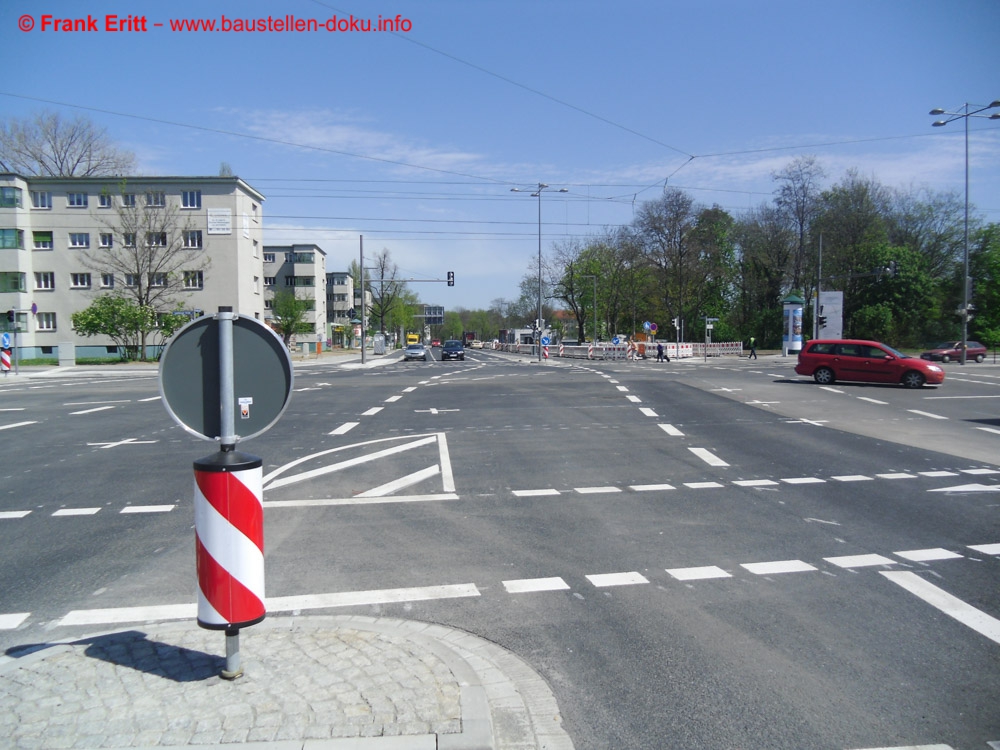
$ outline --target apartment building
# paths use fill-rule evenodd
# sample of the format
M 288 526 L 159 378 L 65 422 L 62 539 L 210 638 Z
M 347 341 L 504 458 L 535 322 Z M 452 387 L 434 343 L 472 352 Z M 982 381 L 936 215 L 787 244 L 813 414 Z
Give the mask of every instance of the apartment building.
M 121 292 L 129 296 L 130 289 L 145 284 L 171 289 L 158 306 L 163 313 L 180 309 L 213 313 L 221 306 L 231 306 L 235 312 L 261 319 L 265 312 L 262 207 L 264 196 L 236 177 L 101 177 L 73 178 L 26 177 L 0 172 L 0 311 L 16 310 L 20 358 L 55 356 L 60 344 L 73 344 L 77 356 L 118 356 L 113 341 L 76 335 L 70 315 L 86 308 L 100 295 Z M 102 253 L 135 246 L 139 242 L 155 247 L 177 247 L 181 264 L 166 271 L 138 274 L 99 268 Z M 127 219 L 169 217 L 156 231 L 136 232 Z
M 273 326 L 272 304 L 276 293 L 282 290 L 292 291 L 297 298 L 308 303 L 305 319 L 311 330 L 307 333 L 296 334 L 295 344 L 305 343 L 311 351 L 316 351 L 316 345 L 326 342 L 327 336 L 326 253 L 316 244 L 291 244 L 293 245 L 269 246 L 264 247 L 264 256 L 265 322 Z

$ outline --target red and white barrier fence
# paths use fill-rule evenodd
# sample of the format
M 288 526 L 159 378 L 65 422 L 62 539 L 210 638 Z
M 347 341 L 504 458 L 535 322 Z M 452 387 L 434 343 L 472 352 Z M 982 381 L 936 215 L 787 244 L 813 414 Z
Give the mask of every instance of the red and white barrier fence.
M 695 357 L 739 356 L 743 351 L 742 342 L 690 343 L 662 342 L 665 357 L 681 359 Z M 599 343 L 574 346 L 559 344 L 558 354 L 559 358 L 575 358 L 609 360 L 624 360 L 629 358 L 628 344 Z M 531 356 L 537 355 L 537 348 L 530 344 L 500 344 L 495 347 L 500 351 Z M 633 357 L 644 359 L 655 360 L 657 343 L 640 342 L 634 351 Z M 548 358 L 548 347 L 543 347 L 543 355 Z

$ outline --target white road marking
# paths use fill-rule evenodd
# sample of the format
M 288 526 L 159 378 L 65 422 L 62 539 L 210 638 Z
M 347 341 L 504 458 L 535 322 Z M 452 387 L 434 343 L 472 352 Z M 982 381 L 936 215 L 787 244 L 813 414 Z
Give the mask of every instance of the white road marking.
M 438 494 L 416 495 L 397 495 L 378 497 L 366 497 L 356 496 L 349 498 L 306 499 L 274 501 L 263 501 L 264 508 L 315 507 L 387 504 L 394 503 L 429 502 L 459 500 L 459 495 L 451 493 L 440 493 Z
M 438 434 L 439 457 L 442 477 L 442 488 L 445 493 L 454 493 L 456 488 L 452 467 L 450 460 L 450 454 L 446 434 L 442 432 Z
M 629 389 L 625 386 L 619 385 L 615 387 L 618 389 L 616 390 L 623 392 L 628 392 Z
M 24 411 L 26 407 L 14 407 L 10 408 L 0 408 L 0 412 L 19 411 Z
M 641 407 L 640 410 L 641 413 L 648 417 L 658 417 L 658 415 L 653 409 L 646 407 Z
M 401 399 L 403 397 L 400 395 L 395 395 L 385 399 L 385 403 L 392 403 L 397 401 Z
M 820 389 L 828 391 L 833 393 L 842 394 L 846 392 L 842 390 L 828 386 L 820 386 Z
M 404 389 L 403 388 L 403 393 L 409 393 L 414 391 L 418 388 L 414 386 L 412 386 Z
M 95 447 L 99 447 L 102 449 L 106 449 L 126 445 L 149 444 L 153 444 L 159 441 L 154 440 L 139 440 L 132 438 L 121 440 L 121 441 L 102 443 L 87 443 L 88 446 Z
M 991 433 L 1000 435 L 1000 430 L 992 428 L 986 427 L 976 427 L 976 429 L 977 429 Z
M 115 406 L 104 406 L 91 409 L 73 412 L 70 413 L 70 415 L 81 415 L 93 413 L 116 408 Z
M 561 494 L 557 489 L 548 489 L 522 490 L 517 490 L 511 491 L 515 496 L 520 497 L 552 496 Z
M 144 403 L 153 401 L 157 401 L 161 400 L 161 396 L 154 396 L 156 397 L 151 397 L 143 399 L 139 399 L 138 402 L 140 403 Z
M 667 573 L 677 580 L 683 581 L 726 578 L 733 577 L 728 572 L 716 566 L 706 566 L 702 567 L 695 567 L 666 569 Z
M 1000 555 L 1000 544 L 987 544 L 985 545 L 970 545 L 969 548 L 984 554 L 995 555 Z
M 390 495 L 400 489 L 412 486 L 432 477 L 437 476 L 440 472 L 438 465 L 434 465 L 384 484 L 361 493 L 356 496 L 362 498 L 379 497 Z
M 613 486 L 594 486 L 592 487 L 586 487 L 574 488 L 577 493 L 582 494 L 616 493 L 621 492 L 620 488 Z
M 815 477 L 793 477 L 791 478 L 781 478 L 780 481 L 785 483 L 795 485 L 825 483 L 827 480 Z
M 135 514 L 171 512 L 176 506 L 174 505 L 144 505 L 140 506 L 125 506 L 120 512 L 120 514 Z
M 931 489 L 929 492 L 944 492 L 948 493 L 955 492 L 1000 492 L 1000 485 L 985 485 L 977 483 L 959 486 Z
M 741 567 L 757 575 L 766 575 L 799 572 L 817 571 L 816 567 L 800 560 L 788 560 L 784 561 L 778 561 L 741 564 Z
M 802 520 L 808 523 L 818 523 L 826 525 L 840 526 L 841 524 L 839 522 L 826 520 L 812 517 L 806 517 Z
M 18 519 L 23 518 L 30 514 L 33 511 L 27 510 L 29 511 L 6 511 L 0 512 L 0 519 Z
M 883 479 L 888 479 L 892 480 L 901 479 L 917 478 L 916 475 L 911 474 L 903 472 L 898 472 L 894 473 L 884 473 L 876 474 L 876 477 Z
M 666 433 L 671 436 L 679 437 L 684 435 L 684 433 L 674 426 L 670 424 L 661 424 L 657 425 Z
M 909 412 L 917 415 L 926 417 L 934 419 L 945 420 L 949 419 L 947 417 L 919 410 L 911 409 L 910 408 Z
M 361 423 L 357 422 L 346 422 L 334 430 L 327 434 L 332 435 L 341 435 L 345 434 Z
M 639 397 L 632 395 L 627 395 L 626 398 L 630 401 L 634 403 L 641 403 L 641 399 Z
M 900 571 L 879 571 L 883 576 L 941 611 L 996 643 L 1000 643 L 1000 621 L 968 604 L 925 580 L 915 573 Z
M 933 478 L 940 477 L 945 477 L 958 476 L 958 472 L 946 471 L 926 471 L 917 473 L 921 476 Z
M 886 405 L 889 403 L 887 402 L 868 397 L 856 397 L 860 400 L 880 405 Z
M 843 475 L 837 476 L 830 477 L 834 480 L 842 482 L 871 481 L 873 481 L 873 477 L 871 477 L 864 475 Z
M 880 565 L 894 565 L 899 564 L 894 561 L 881 555 L 873 554 L 863 554 L 859 555 L 845 556 L 824 558 L 824 560 L 839 567 L 847 569 Z
M 92 507 L 90 508 L 77 508 L 61 509 L 53 513 L 52 516 L 57 517 L 94 515 L 100 511 L 101 507 Z
M 773 486 L 778 484 L 778 482 L 767 479 L 757 479 L 755 480 L 735 480 L 731 483 L 738 486 L 745 487 Z
M 587 575 L 586 578 L 596 587 L 605 587 L 644 584 L 648 584 L 649 580 L 637 572 L 622 572 L 624 573 L 601 574 Z
M 685 486 L 691 489 L 700 489 L 717 488 L 721 488 L 724 486 L 722 484 L 715 482 L 709 481 L 707 482 L 696 482 L 684 483 L 684 487 Z
M 971 469 L 967 469 L 961 470 L 963 473 L 971 475 L 989 475 L 1000 474 L 1000 470 L 993 469 L 987 468 L 975 468 Z
M 0 630 L 12 630 L 18 628 L 30 615 L 30 613 L 13 613 L 11 614 L 0 615 Z
M 384 409 L 384 407 L 373 407 L 362 413 L 361 416 L 372 416 L 378 413 Z
M 730 465 L 706 449 L 700 448 L 689 447 L 689 450 L 696 456 L 704 461 L 711 466 L 720 467 L 726 467 Z
M 898 551 L 892 554 L 914 562 L 923 562 L 952 559 L 961 559 L 963 556 L 942 548 L 934 548 L 929 549 Z
M 552 577 L 548 578 L 523 579 L 502 581 L 502 583 L 508 593 L 514 594 L 521 593 L 530 593 L 546 591 L 565 590 L 570 590 L 569 586 L 561 577 Z
M 897 746 L 893 747 L 871 748 L 863 749 L 866 750 L 954 750 L 951 745 L 941 744 L 933 744 L 935 745 L 909 746 Z
M 35 424 L 37 424 L 37 421 L 25 421 L 23 422 L 16 423 L 5 425 L 0 425 L 0 430 L 4 430 Z
M 646 484 L 644 485 L 630 485 L 631 490 L 639 492 L 651 491 L 672 490 L 676 488 L 669 484 Z

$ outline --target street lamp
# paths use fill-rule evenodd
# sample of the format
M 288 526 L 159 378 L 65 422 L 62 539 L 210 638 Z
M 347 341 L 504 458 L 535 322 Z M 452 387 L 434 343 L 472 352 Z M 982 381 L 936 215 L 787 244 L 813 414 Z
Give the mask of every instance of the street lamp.
M 936 127 L 946 125 L 958 119 L 963 119 L 965 126 L 965 196 L 963 302 L 961 311 L 962 321 L 962 339 L 960 353 L 960 364 L 965 366 L 967 357 L 970 283 L 969 268 L 969 154 L 968 141 L 969 127 L 968 122 L 970 117 L 977 117 L 994 120 L 1000 119 L 1000 113 L 994 113 L 990 115 L 979 114 L 987 110 L 1000 107 L 1000 100 L 995 100 L 990 104 L 985 106 L 965 103 L 960 112 L 949 112 L 939 108 L 933 109 L 928 113 L 935 116 L 946 115 L 949 119 L 936 121 L 931 124 Z
M 592 340 L 595 345 L 597 342 L 597 333 L 598 329 L 597 316 L 597 275 L 582 275 L 581 278 L 585 279 L 589 278 L 594 280 L 594 337 Z
M 531 197 L 538 197 L 538 289 L 537 312 L 537 320 L 538 334 L 536 344 L 538 352 L 538 361 L 542 362 L 542 352 L 540 340 L 542 329 L 542 235 L 541 212 L 541 199 L 542 191 L 550 187 L 543 183 L 538 183 L 536 190 L 531 193 Z M 528 192 L 517 187 L 511 188 L 511 192 Z M 568 192 L 568 188 L 562 188 L 557 191 L 563 193 Z

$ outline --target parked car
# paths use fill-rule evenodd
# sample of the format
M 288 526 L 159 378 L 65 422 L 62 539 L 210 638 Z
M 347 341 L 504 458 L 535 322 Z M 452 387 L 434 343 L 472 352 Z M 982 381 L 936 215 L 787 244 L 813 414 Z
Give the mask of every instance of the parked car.
M 437 339 L 433 339 L 431 343 L 431 347 L 433 348 L 437 348 L 441 347 L 441 341 Z
M 923 359 L 906 355 L 883 343 L 864 340 L 815 340 L 807 343 L 799 353 L 795 372 L 800 375 L 812 376 L 817 383 L 827 385 L 838 380 L 883 383 L 898 383 L 908 388 L 917 388 L 927 384 L 938 385 L 944 382 L 944 369 Z
M 464 361 L 464 347 L 461 341 L 457 340 L 446 340 L 442 348 L 441 359 L 443 361 L 451 359 L 456 359 Z
M 939 344 L 928 351 L 923 352 L 920 356 L 924 360 L 940 361 L 945 363 L 961 359 L 961 341 L 947 341 Z M 979 363 L 984 362 L 987 352 L 987 348 L 977 341 L 967 341 L 966 360 L 973 360 Z
M 410 360 L 419 359 L 427 361 L 428 355 L 427 350 L 423 344 L 417 343 L 415 344 L 408 344 L 403 352 L 403 356 L 404 360 Z

